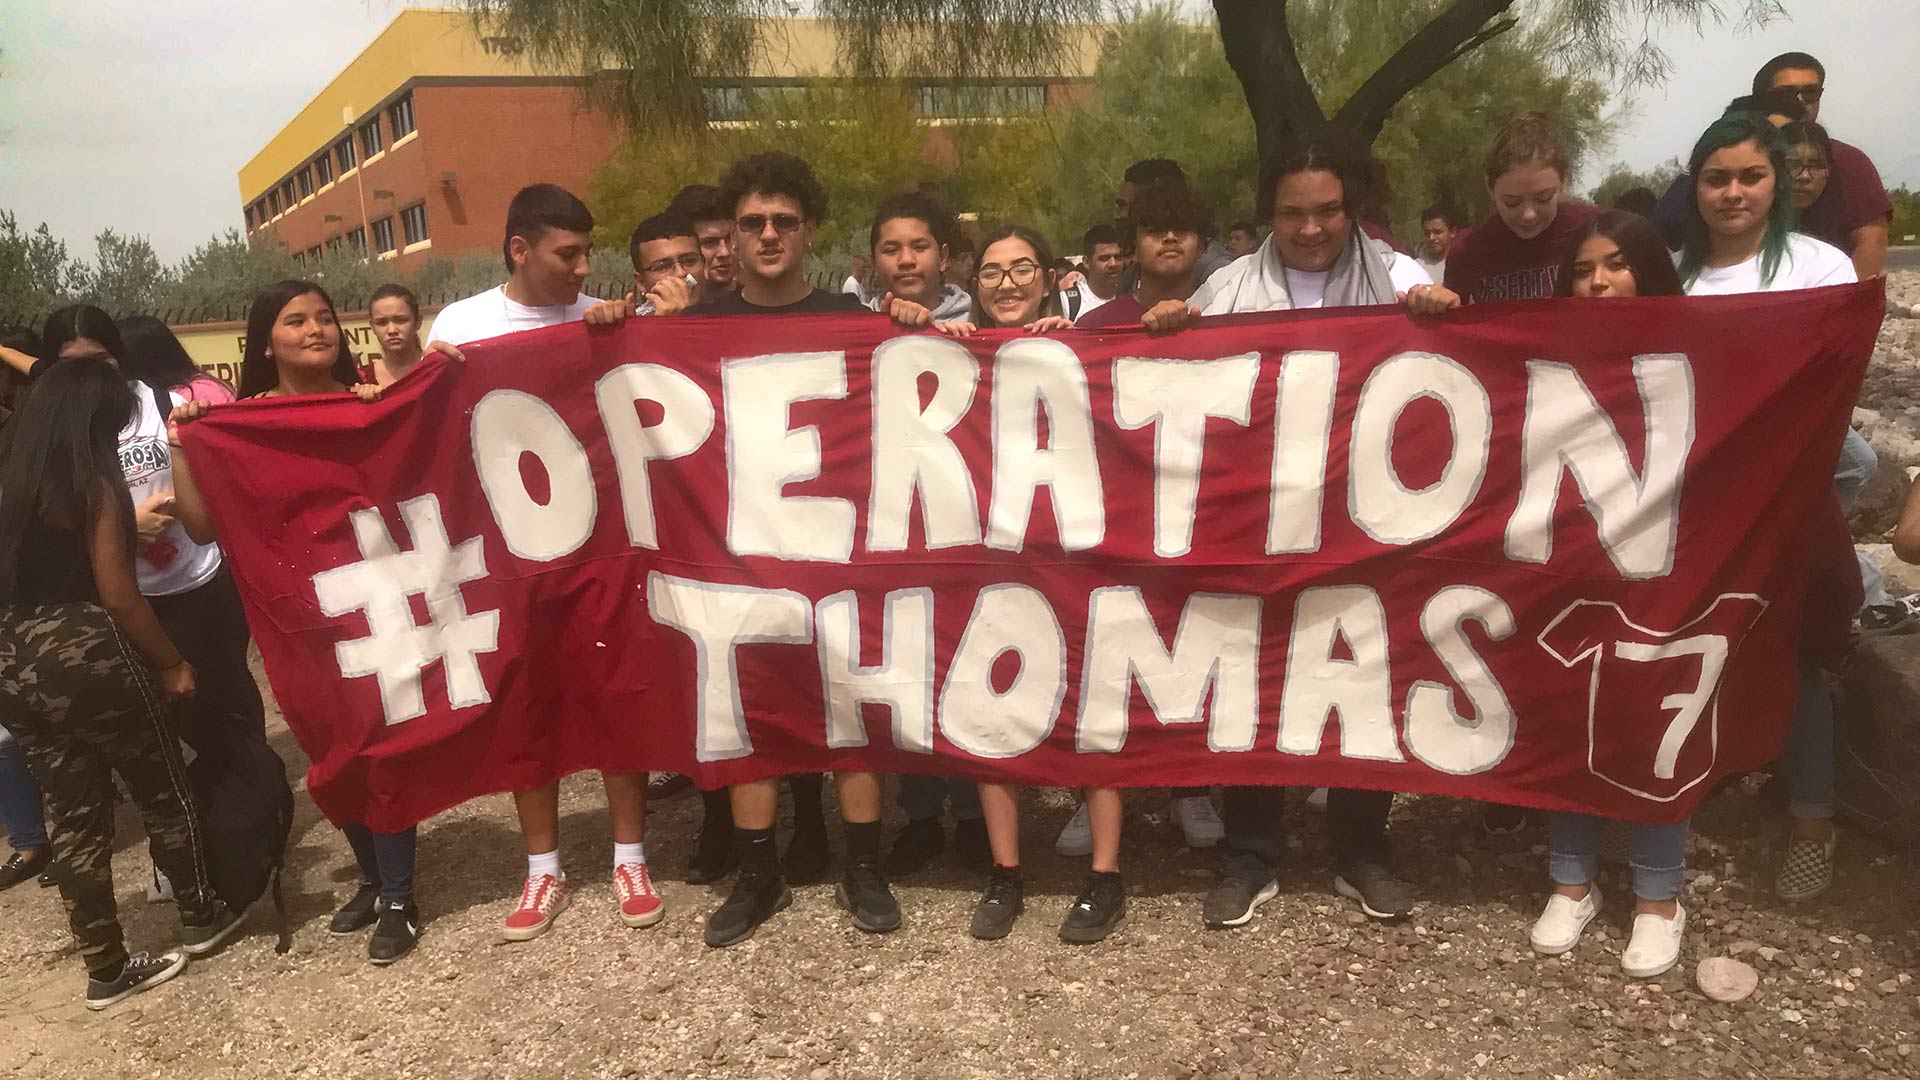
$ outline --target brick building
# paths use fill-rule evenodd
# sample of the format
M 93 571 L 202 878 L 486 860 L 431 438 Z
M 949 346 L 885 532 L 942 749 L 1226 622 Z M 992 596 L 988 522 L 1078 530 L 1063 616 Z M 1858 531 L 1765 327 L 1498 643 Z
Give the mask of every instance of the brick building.
M 584 79 L 540 71 L 527 60 L 517 39 L 481 34 L 467 16 L 450 10 L 406 9 L 240 170 L 239 185 L 248 236 L 276 239 L 302 259 L 345 247 L 395 261 L 402 274 L 427 257 L 499 249 L 505 206 L 521 186 L 546 180 L 579 192 L 623 137 L 614 120 L 586 102 Z M 1090 26 L 1057 75 L 979 84 L 936 78 L 919 79 L 916 98 L 932 144 L 941 142 L 940 126 L 996 115 L 1032 113 L 1061 104 L 1081 91 L 1098 59 L 1102 28 Z M 810 79 L 831 75 L 839 50 L 829 26 L 818 19 L 781 19 L 763 29 L 764 47 L 748 77 L 710 80 L 704 89 L 711 124 L 739 122 L 750 95 L 804 85 Z

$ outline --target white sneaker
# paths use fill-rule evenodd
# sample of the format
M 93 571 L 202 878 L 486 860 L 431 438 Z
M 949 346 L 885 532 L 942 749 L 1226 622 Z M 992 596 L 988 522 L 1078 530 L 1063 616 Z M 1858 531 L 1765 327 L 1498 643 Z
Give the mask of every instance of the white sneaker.
M 1329 789 L 1323 787 L 1313 789 L 1305 801 L 1307 807 L 1318 812 L 1326 813 Z
M 1598 886 L 1590 885 L 1587 897 L 1577 901 L 1556 892 L 1549 899 L 1545 909 L 1532 927 L 1530 940 L 1533 950 L 1540 955 L 1555 956 L 1571 951 L 1588 925 L 1600 912 L 1602 900 Z
M 1635 978 L 1654 978 L 1673 968 L 1679 960 L 1685 924 L 1685 908 L 1678 908 L 1672 920 L 1652 914 L 1637 914 L 1633 921 L 1630 941 L 1622 955 L 1621 966 L 1624 973 Z
M 1171 800 L 1171 819 L 1181 830 L 1187 847 L 1197 849 L 1209 849 L 1215 847 L 1224 837 L 1224 826 L 1209 797 L 1202 795 L 1175 797 Z
M 1058 855 L 1069 857 L 1083 857 L 1091 854 L 1093 847 L 1088 809 L 1084 801 L 1078 807 L 1075 813 L 1059 834 L 1054 845 Z

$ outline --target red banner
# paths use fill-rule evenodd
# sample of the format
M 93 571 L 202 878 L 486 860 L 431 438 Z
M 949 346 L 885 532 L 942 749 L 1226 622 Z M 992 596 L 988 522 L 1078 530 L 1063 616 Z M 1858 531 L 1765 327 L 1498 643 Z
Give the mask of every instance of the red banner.
M 1183 333 L 900 335 L 880 317 L 636 318 L 615 332 L 565 325 L 469 346 L 466 365 L 430 363 L 370 407 L 345 398 L 242 402 L 189 427 L 187 440 L 287 720 L 312 760 L 310 792 L 329 817 L 396 829 L 480 794 L 534 786 L 583 768 L 684 770 L 706 784 L 841 767 L 952 774 L 1045 785 L 1313 784 L 1430 792 L 1653 821 L 1682 818 L 1720 776 L 1766 764 L 1781 746 L 1792 707 L 1802 602 L 1815 554 L 1802 534 L 1831 498 L 1834 461 L 1879 323 L 1883 292 L 1870 284 L 1796 294 L 1487 305 L 1429 320 L 1381 309 L 1211 319 Z

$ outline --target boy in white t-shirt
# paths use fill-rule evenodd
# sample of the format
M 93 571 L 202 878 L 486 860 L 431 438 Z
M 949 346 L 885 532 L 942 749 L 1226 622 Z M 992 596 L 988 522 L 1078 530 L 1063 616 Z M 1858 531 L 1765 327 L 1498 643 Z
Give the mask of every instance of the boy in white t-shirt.
M 590 271 L 592 215 L 574 195 L 553 184 L 537 184 L 520 190 L 508 208 L 504 254 L 509 276 L 504 285 L 445 307 L 428 334 L 434 346 L 456 346 L 509 333 L 580 320 L 594 301 L 579 290 Z M 570 900 L 570 886 L 560 866 L 558 783 L 513 793 L 528 857 L 528 873 L 518 906 L 505 920 L 504 933 L 508 940 L 527 940 L 543 934 Z M 650 881 L 643 846 L 647 774 L 602 772 L 614 837 L 613 882 L 622 921 L 633 927 L 651 926 L 664 916 L 664 905 Z

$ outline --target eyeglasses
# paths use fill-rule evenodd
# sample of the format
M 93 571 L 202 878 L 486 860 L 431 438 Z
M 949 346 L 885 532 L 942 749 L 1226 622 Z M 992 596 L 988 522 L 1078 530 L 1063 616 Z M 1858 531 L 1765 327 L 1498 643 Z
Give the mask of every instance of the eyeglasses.
M 1794 176 L 1809 176 L 1827 173 L 1831 170 L 1828 162 L 1821 161 L 1797 160 L 1789 163 L 1788 168 L 1789 173 Z
M 1038 263 L 1028 260 L 1020 260 L 1005 269 L 991 264 L 980 269 L 977 274 L 977 280 L 981 286 L 989 289 L 996 288 L 1005 280 L 1010 280 L 1016 286 L 1024 286 L 1034 283 L 1041 269 Z
M 704 261 L 698 253 L 687 253 L 677 257 L 670 257 L 657 260 L 642 267 L 643 271 L 649 274 L 660 275 L 671 273 L 677 269 L 690 272 L 700 268 Z
M 769 223 L 781 234 L 793 233 L 804 223 L 804 219 L 797 215 L 785 213 L 771 214 L 750 214 L 741 216 L 735 220 L 736 228 L 742 233 L 748 235 L 761 235 Z

